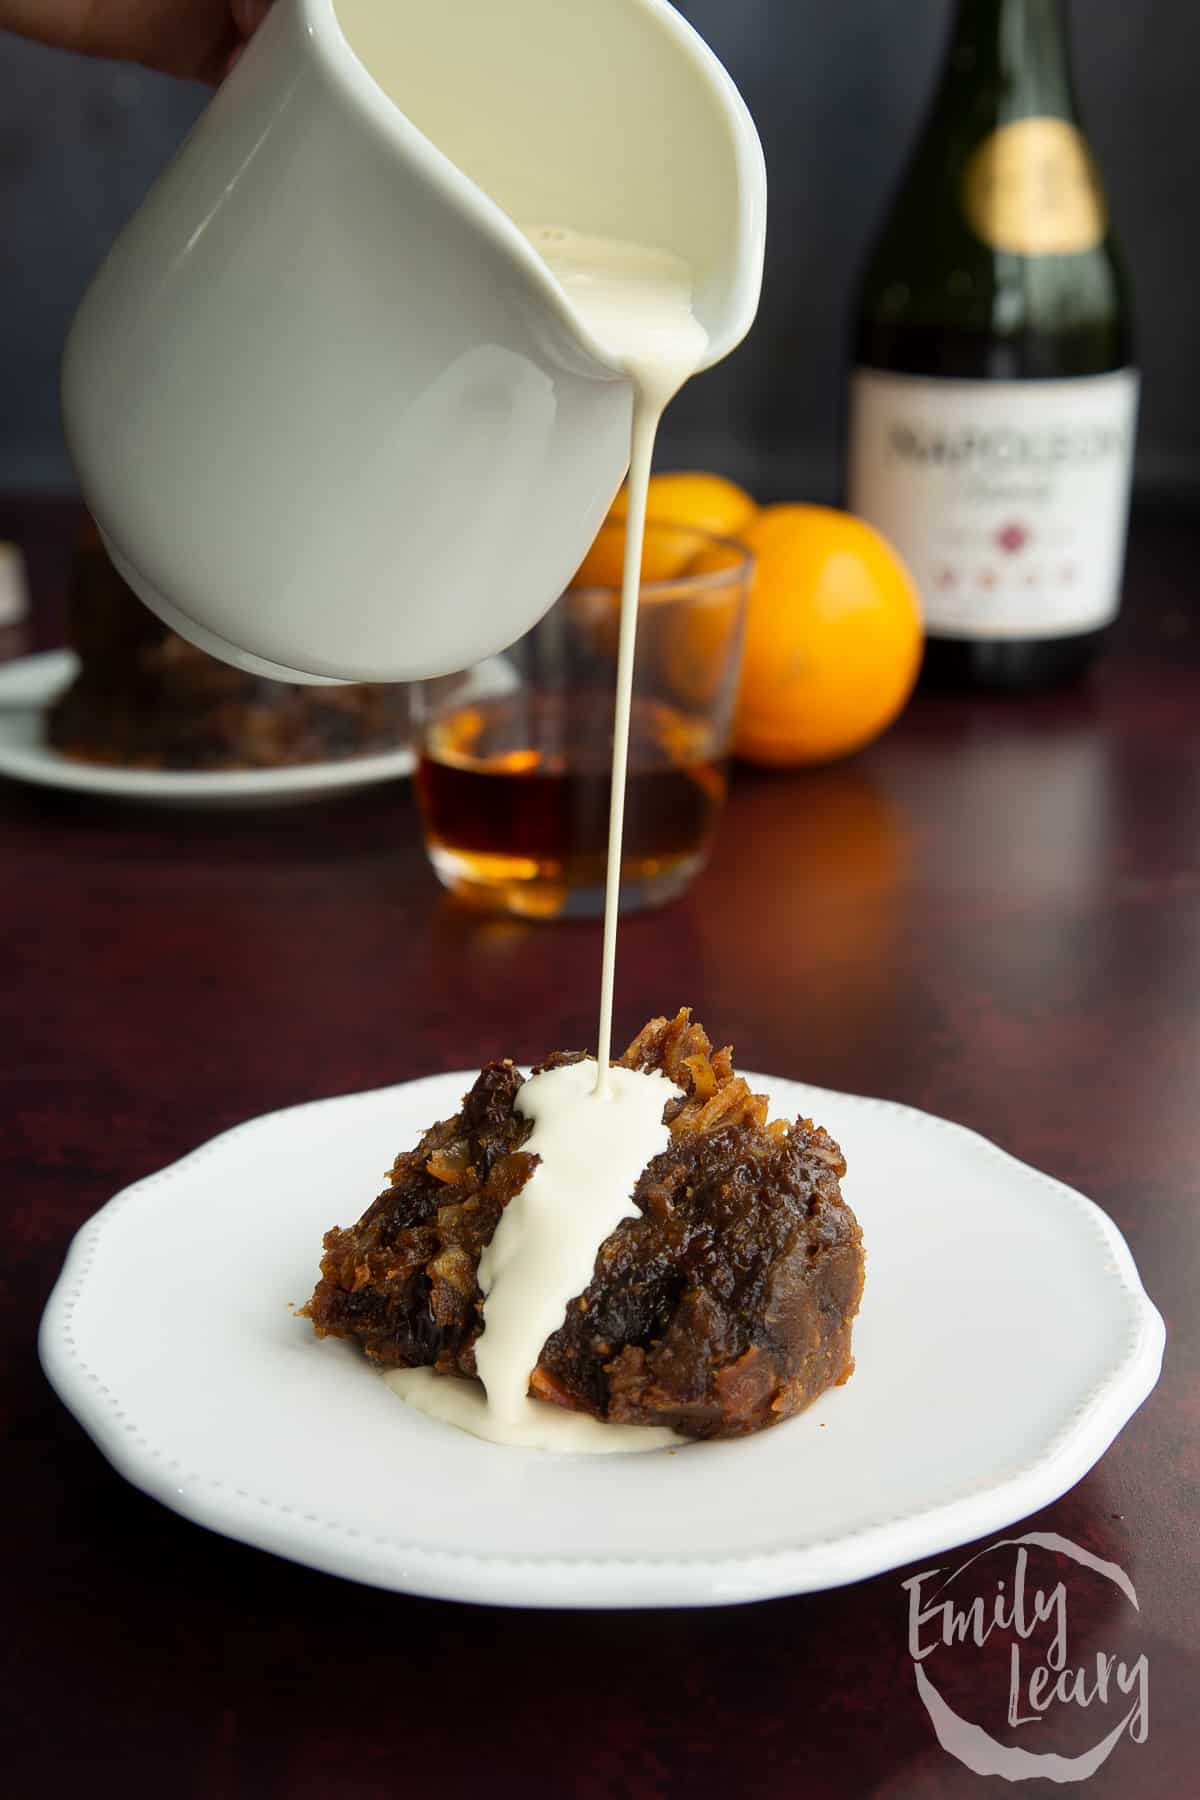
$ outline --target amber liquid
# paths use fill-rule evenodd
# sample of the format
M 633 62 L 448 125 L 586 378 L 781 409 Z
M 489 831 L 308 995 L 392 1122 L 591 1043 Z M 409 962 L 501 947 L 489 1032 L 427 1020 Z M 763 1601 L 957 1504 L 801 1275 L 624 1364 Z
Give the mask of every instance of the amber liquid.
M 432 862 L 446 885 L 473 903 L 530 916 L 596 916 L 603 908 L 611 783 L 613 696 L 588 689 L 563 693 L 521 694 L 486 700 L 457 709 L 430 727 L 415 778 Z M 638 697 L 633 705 L 621 871 L 623 909 L 661 902 L 684 888 L 706 857 L 727 782 L 725 760 L 715 755 L 711 727 L 662 702 Z

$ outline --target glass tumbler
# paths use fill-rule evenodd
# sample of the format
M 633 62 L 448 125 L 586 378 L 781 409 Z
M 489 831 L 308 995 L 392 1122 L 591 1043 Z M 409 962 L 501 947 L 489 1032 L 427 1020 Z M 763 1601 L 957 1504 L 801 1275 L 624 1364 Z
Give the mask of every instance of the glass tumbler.
M 568 588 L 541 621 L 509 650 L 461 674 L 417 684 L 413 690 L 417 791 L 428 853 L 438 877 L 455 895 L 484 910 L 541 918 L 592 918 L 603 912 L 620 605 L 619 570 L 613 566 L 611 586 L 591 581 Z M 689 528 L 655 525 L 643 570 L 678 569 L 669 579 L 644 580 L 640 593 L 621 883 L 622 910 L 656 907 L 681 894 L 707 859 L 724 799 L 752 558 L 743 545 Z

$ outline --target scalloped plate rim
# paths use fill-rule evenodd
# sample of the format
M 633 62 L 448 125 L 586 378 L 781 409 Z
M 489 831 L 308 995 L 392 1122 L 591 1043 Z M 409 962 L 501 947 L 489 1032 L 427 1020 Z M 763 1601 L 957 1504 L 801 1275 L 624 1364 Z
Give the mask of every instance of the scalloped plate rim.
M 465 1090 L 478 1071 L 453 1071 L 363 1091 L 302 1102 L 245 1120 L 115 1194 L 76 1233 L 43 1314 L 37 1343 L 43 1370 L 55 1391 L 119 1475 L 181 1515 L 225 1536 L 343 1578 L 413 1595 L 497 1605 L 599 1608 L 728 1604 L 825 1590 L 864 1579 L 1001 1530 L 1061 1496 L 1093 1467 L 1158 1382 L 1165 1342 L 1164 1322 L 1143 1288 L 1131 1253 L 1118 1227 L 1099 1206 L 1070 1186 L 1014 1157 L 977 1131 L 900 1102 L 839 1092 L 784 1078 L 743 1071 L 755 1088 L 796 1090 L 815 1102 L 882 1110 L 917 1127 L 953 1133 L 975 1153 L 1002 1160 L 1021 1181 L 1035 1180 L 1090 1220 L 1112 1254 L 1112 1273 L 1137 1315 L 1138 1335 L 1122 1361 L 1030 1464 L 974 1493 L 809 1545 L 780 1544 L 768 1552 L 630 1557 L 530 1557 L 433 1548 L 399 1540 L 369 1539 L 337 1522 L 278 1513 L 283 1501 L 236 1491 L 204 1474 L 181 1476 L 137 1447 L 83 1375 L 63 1341 L 74 1286 L 81 1286 L 114 1212 L 148 1190 L 194 1173 L 196 1164 L 278 1123 L 430 1087 Z

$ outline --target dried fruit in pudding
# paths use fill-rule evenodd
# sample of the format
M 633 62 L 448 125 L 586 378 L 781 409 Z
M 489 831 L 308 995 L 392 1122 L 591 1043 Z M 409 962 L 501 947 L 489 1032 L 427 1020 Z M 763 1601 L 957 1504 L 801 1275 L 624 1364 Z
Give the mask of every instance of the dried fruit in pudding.
M 669 1146 L 646 1165 L 633 1191 L 635 1211 L 600 1244 L 589 1286 L 570 1301 L 530 1372 L 529 1395 L 615 1423 L 665 1426 L 697 1438 L 739 1436 L 779 1423 L 852 1371 L 851 1333 L 862 1290 L 864 1266 L 860 1227 L 839 1192 L 846 1161 L 832 1137 L 808 1120 L 767 1122 L 767 1104 L 734 1071 L 729 1049 L 715 1050 L 685 1009 L 672 1020 L 652 1019 L 619 1060 L 626 1069 L 661 1072 L 682 1091 L 666 1102 Z M 397 1157 L 387 1187 L 354 1227 L 326 1234 L 320 1280 L 307 1310 L 318 1332 L 357 1340 L 370 1358 L 389 1369 L 429 1365 L 445 1376 L 475 1376 L 475 1345 L 486 1320 L 477 1267 L 506 1207 L 532 1175 L 537 1160 L 523 1149 L 531 1128 L 516 1105 L 524 1077 L 507 1060 L 485 1066 L 455 1116 L 432 1126 L 415 1148 Z M 543 1070 L 581 1061 L 579 1052 L 549 1056 Z

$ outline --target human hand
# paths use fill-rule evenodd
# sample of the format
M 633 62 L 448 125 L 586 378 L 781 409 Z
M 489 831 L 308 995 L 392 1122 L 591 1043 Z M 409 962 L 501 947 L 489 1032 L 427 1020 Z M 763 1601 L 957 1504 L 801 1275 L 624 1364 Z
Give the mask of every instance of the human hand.
M 61 48 L 135 62 L 170 74 L 216 84 L 222 79 L 268 11 L 272 0 L 0 0 L 0 27 Z

